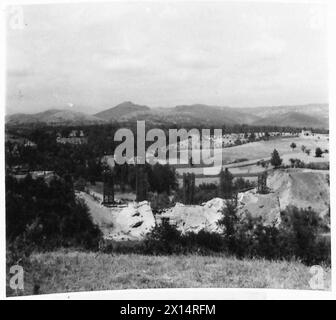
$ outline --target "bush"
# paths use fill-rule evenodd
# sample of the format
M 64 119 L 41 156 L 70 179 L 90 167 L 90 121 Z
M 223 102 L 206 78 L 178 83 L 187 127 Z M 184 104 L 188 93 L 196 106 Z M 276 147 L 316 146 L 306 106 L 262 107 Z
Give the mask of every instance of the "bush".
M 305 153 L 309 156 L 311 152 L 311 150 L 309 149 L 305 149 Z
M 242 220 L 240 220 L 236 227 L 236 232 L 234 238 L 234 245 L 232 253 L 240 258 L 247 257 L 251 258 L 256 257 L 261 257 L 269 259 L 277 259 L 281 258 L 279 254 L 277 239 L 279 232 L 277 228 L 273 225 L 269 226 L 264 226 L 262 222 L 261 218 L 252 218 L 251 216 L 247 216 Z
M 139 253 L 139 254 L 144 252 L 144 245 L 143 241 L 129 240 L 122 241 L 118 241 L 107 239 L 102 239 L 99 244 L 99 251 L 103 253 L 109 254 L 118 253 L 126 254 L 127 253 Z
M 330 170 L 330 166 L 329 162 L 314 162 L 316 163 L 311 162 L 313 163 L 308 163 L 306 166 L 306 168 L 318 170 Z
M 290 159 L 291 167 L 294 168 L 304 168 L 306 166 L 304 162 L 302 160 L 295 158 L 296 159 L 290 158 L 289 161 Z
M 174 202 L 171 202 L 167 193 L 164 192 L 164 193 L 159 194 L 149 193 L 149 197 L 148 198 L 154 215 L 161 213 L 163 210 L 168 208 L 174 205 Z
M 319 236 L 323 228 L 324 224 L 322 220 L 318 215 L 318 214 L 310 209 L 299 209 L 295 207 L 290 207 L 284 212 L 282 212 L 282 222 L 280 226 L 279 241 L 281 251 L 283 256 L 288 257 L 294 256 L 301 259 L 305 264 L 317 264 L 323 261 L 330 263 L 330 248 L 327 241 Z
M 233 255 L 239 258 L 248 258 L 285 259 L 289 260 L 295 258 L 308 265 L 324 263 L 330 265 L 331 257 L 330 238 L 320 235 L 326 231 L 323 227 L 324 223 L 315 212 L 310 209 L 303 210 L 292 207 L 281 213 L 281 225 L 264 225 L 261 218 L 254 218 L 248 215 L 239 218 L 237 217 L 235 201 L 228 201 L 228 205 L 223 211 L 223 216 L 219 223 L 223 230 L 222 234 L 209 232 L 202 230 L 197 233 L 191 232 L 183 234 L 177 229 L 175 225 L 171 225 L 167 220 L 163 220 L 161 224 L 155 226 L 143 241 L 139 242 L 131 241 L 118 242 L 105 240 L 100 248 L 103 252 L 110 253 L 114 252 L 123 253 L 135 253 L 159 255 L 186 254 L 194 253 L 204 255 L 222 254 Z
M 190 232 L 182 236 L 181 237 L 182 246 L 183 250 L 183 253 L 192 253 L 205 254 L 203 255 L 222 252 L 224 244 L 223 241 L 223 236 L 217 233 L 214 233 L 203 230 L 200 230 L 198 233 Z
M 214 198 L 218 197 L 218 186 L 215 184 L 211 183 L 207 184 L 208 183 L 204 183 L 200 185 L 195 187 L 193 203 L 196 204 L 201 204 L 210 200 Z M 179 202 L 183 203 L 184 202 L 183 189 L 181 188 L 175 193 L 174 202 Z
M 227 207 L 223 210 L 223 217 L 218 223 L 223 226 L 224 232 L 224 242 L 223 249 L 229 254 L 235 255 L 240 258 L 245 257 L 261 257 L 269 259 L 286 259 L 297 258 L 307 265 L 317 264 L 322 262 L 330 264 L 331 247 L 328 238 L 319 235 L 325 231 L 325 223 L 315 212 L 310 209 L 298 209 L 294 207 L 290 207 L 280 215 L 282 220 L 280 226 L 272 225 L 265 226 L 262 222 L 261 218 L 253 218 L 249 216 L 239 219 L 236 216 L 236 209 L 233 202 L 230 202 Z
M 218 196 L 218 192 L 217 189 L 213 189 L 205 190 L 198 187 L 197 186 L 195 191 L 194 198 L 194 203 L 197 204 L 201 204 L 210 200 L 217 197 Z
M 156 225 L 148 235 L 144 241 L 144 249 L 145 253 L 150 254 L 158 255 L 159 254 L 167 254 L 169 255 L 175 253 L 181 253 L 181 232 L 177 230 L 177 228 L 164 219 L 161 224 Z
M 234 188 L 238 193 L 241 189 L 242 190 L 250 188 L 255 187 L 255 183 L 251 182 L 250 180 L 246 180 L 242 177 L 238 177 L 234 182 Z
M 163 220 L 161 224 L 155 226 L 143 242 L 143 253 L 157 255 L 161 254 L 165 255 L 178 254 L 187 254 L 191 253 L 206 254 L 218 253 L 223 251 L 223 238 L 220 234 L 208 232 L 204 230 L 199 231 L 198 233 L 190 232 L 183 234 L 178 230 L 175 225 L 171 225 L 167 220 Z
M 317 147 L 315 150 L 315 157 L 322 157 L 323 152 L 321 148 Z
M 22 181 L 18 181 L 14 178 L 6 176 L 6 235 L 7 242 L 15 251 L 21 250 L 17 244 L 21 242 L 25 251 L 38 250 L 51 250 L 61 247 L 74 247 L 94 250 L 98 248 L 98 243 L 101 237 L 101 233 L 99 229 L 92 221 L 87 208 L 83 201 L 79 201 L 75 196 L 71 185 L 60 179 L 54 179 L 48 184 L 42 179 L 34 180 L 29 176 Z

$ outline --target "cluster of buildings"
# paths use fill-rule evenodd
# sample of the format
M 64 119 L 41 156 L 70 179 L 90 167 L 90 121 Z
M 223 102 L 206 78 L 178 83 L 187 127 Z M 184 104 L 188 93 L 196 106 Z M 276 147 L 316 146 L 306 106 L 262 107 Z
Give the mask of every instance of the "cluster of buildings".
M 87 135 L 86 137 L 83 131 L 84 130 L 72 130 L 69 134 L 69 135 L 64 137 L 61 133 L 58 133 L 57 135 L 56 142 L 58 143 L 65 144 L 69 143 L 70 144 L 75 144 L 79 145 L 83 144 L 87 144 L 88 140 Z
M 281 136 L 285 137 L 295 135 L 291 132 L 266 132 L 268 133 L 262 132 L 248 132 L 244 133 L 230 133 L 224 134 L 220 136 L 213 135 L 209 136 L 203 136 L 204 140 L 209 142 L 211 148 L 220 148 L 233 146 L 250 142 L 253 135 L 253 141 L 255 140 L 257 141 L 263 139 L 267 134 L 269 138 L 270 137 L 276 137 Z M 169 148 L 185 149 L 189 147 L 193 138 L 198 142 L 194 144 L 196 147 L 201 144 L 201 140 L 199 136 L 194 137 L 190 137 L 186 140 L 180 142 L 179 147 L 175 145 L 169 145 Z
M 30 170 L 28 166 L 26 165 L 17 165 L 10 168 L 6 168 L 7 170 L 11 175 L 12 176 L 18 180 L 22 180 L 26 178 L 29 174 L 33 180 L 35 180 L 41 178 L 48 184 L 54 179 L 58 179 L 60 178 L 54 171 L 46 170 Z

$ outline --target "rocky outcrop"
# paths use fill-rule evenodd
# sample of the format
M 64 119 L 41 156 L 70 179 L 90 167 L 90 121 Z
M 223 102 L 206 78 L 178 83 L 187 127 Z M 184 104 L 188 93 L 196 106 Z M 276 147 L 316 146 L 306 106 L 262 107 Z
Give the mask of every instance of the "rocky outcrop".
M 201 205 L 185 205 L 178 203 L 173 207 L 166 210 L 162 215 L 161 213 L 161 218 L 168 218 L 170 222 L 176 224 L 177 228 L 183 233 L 192 232 L 198 233 L 202 229 L 209 232 L 218 232 L 221 230 L 217 223 L 222 215 L 222 210 L 225 205 L 225 200 L 219 198 L 215 198 Z
M 126 207 L 119 209 L 111 208 L 111 213 L 114 218 L 114 227 L 111 231 L 105 238 L 116 240 L 140 240 L 144 238 L 147 233 L 155 226 L 155 221 L 150 205 L 147 201 L 137 203 L 135 202 L 129 203 Z

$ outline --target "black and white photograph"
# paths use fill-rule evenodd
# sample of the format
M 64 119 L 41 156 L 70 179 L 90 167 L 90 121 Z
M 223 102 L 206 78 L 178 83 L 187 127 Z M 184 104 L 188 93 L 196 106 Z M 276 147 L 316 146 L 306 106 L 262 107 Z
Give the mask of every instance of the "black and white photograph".
M 4 290 L 7 298 L 37 297 L 58 294 L 109 292 L 148 289 L 175 289 L 177 294 L 183 289 L 274 289 L 293 292 L 332 292 L 332 284 L 330 163 L 332 159 L 331 109 L 328 52 L 328 2 L 234 1 L 139 1 L 76 2 L 8 3 L 3 11 L 5 19 L 4 53 L 3 164 L 3 215 L 6 269 Z M 210 314 L 215 311 L 209 306 L 195 310 L 201 314 Z M 131 307 L 119 312 L 132 315 Z

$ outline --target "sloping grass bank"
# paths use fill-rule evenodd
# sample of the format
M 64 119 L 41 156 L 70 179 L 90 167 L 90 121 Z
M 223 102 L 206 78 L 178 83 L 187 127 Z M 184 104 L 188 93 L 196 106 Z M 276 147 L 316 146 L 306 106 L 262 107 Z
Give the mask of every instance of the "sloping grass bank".
M 310 268 L 296 261 L 269 261 L 261 259 L 247 259 L 239 260 L 235 258 L 220 256 L 178 255 L 168 256 L 152 256 L 132 254 L 116 254 L 89 253 L 73 251 L 58 251 L 54 252 L 33 254 L 31 258 L 31 265 L 25 269 L 24 291 L 16 293 L 8 287 L 7 295 L 22 294 L 26 295 L 81 291 L 146 288 L 176 288 L 199 287 L 234 288 L 264 288 L 299 289 L 310 289 L 309 282 L 312 276 Z M 324 282 L 326 290 L 330 289 L 331 277 L 331 269 L 324 266 Z

